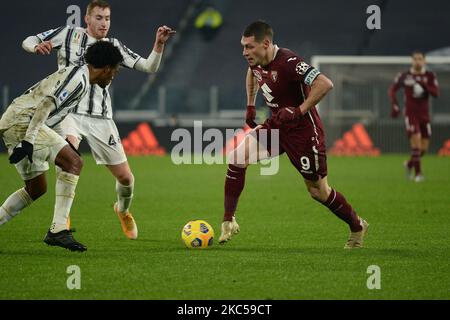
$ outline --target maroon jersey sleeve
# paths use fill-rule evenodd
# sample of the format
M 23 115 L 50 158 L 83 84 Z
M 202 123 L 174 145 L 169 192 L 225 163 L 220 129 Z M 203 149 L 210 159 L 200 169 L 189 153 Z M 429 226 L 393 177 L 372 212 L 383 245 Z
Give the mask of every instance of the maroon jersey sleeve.
M 428 92 L 428 93 L 434 97 L 437 97 L 439 94 L 439 87 L 437 79 L 436 74 L 432 72 L 428 72 L 426 82 L 422 81 L 418 83 Z
M 389 90 L 389 94 L 392 106 L 393 105 L 398 105 L 398 101 L 397 99 L 396 92 L 401 88 L 403 84 L 403 80 L 405 75 L 404 73 L 398 73 L 393 83 L 390 87 Z
M 285 57 L 286 60 L 284 65 L 286 69 L 287 73 L 289 77 L 292 81 L 299 81 L 311 87 L 313 81 L 315 80 L 320 73 L 319 71 L 307 63 L 300 57 L 293 54 Z

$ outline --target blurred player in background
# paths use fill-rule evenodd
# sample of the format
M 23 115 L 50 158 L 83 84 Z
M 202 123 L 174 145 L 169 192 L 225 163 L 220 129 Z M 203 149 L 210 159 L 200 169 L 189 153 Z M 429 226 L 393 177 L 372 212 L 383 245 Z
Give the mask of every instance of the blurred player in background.
M 67 228 L 67 219 L 75 196 L 75 192 L 82 166 L 82 161 L 77 152 L 73 150 L 63 138 L 50 128 L 63 120 L 87 93 L 89 84 L 95 84 L 102 88 L 107 87 L 117 73 L 123 58 L 119 50 L 109 42 L 99 42 L 89 48 L 86 54 L 86 64 L 82 66 L 70 66 L 62 68 L 33 86 L 22 95 L 14 100 L 5 112 L 0 120 L 0 135 L 3 139 L 10 155 L 10 163 L 15 164 L 17 170 L 25 183 L 25 187 L 10 195 L 0 208 L 0 225 L 4 224 L 16 216 L 25 208 L 45 193 L 47 189 L 46 172 L 49 167 L 48 162 L 54 162 L 60 169 L 57 176 L 55 192 L 56 196 L 53 221 L 44 241 L 48 244 L 54 246 L 59 246 L 75 251 L 85 251 L 86 247 L 73 239 L 71 230 Z
M 247 99 L 247 108 L 246 123 L 254 129 L 237 148 L 237 160 L 230 160 L 225 181 L 225 210 L 219 242 L 224 243 L 240 230 L 236 221 L 235 213 L 240 195 L 244 187 L 246 171 L 250 158 L 261 160 L 286 153 L 294 166 L 302 176 L 311 197 L 328 208 L 338 217 L 350 226 L 350 236 L 344 248 L 348 249 L 362 247 L 364 237 L 369 226 L 367 222 L 358 216 L 344 196 L 328 185 L 325 140 L 323 127 L 315 106 L 333 87 L 332 82 L 317 70 L 306 63 L 296 53 L 273 44 L 273 30 L 266 22 L 258 21 L 249 25 L 245 30 L 242 37 L 243 54 L 249 65 L 246 81 Z M 259 88 L 272 114 L 262 125 L 255 124 L 255 99 Z M 264 145 L 259 138 L 261 129 L 268 131 L 267 137 L 271 137 L 270 130 L 279 129 L 279 149 L 277 154 L 269 154 L 270 145 Z M 268 144 L 276 143 L 270 140 Z
M 94 85 L 89 88 L 89 92 L 68 117 L 54 129 L 69 141 L 77 150 L 82 139 L 86 139 L 90 147 L 96 163 L 100 165 L 106 165 L 116 179 L 117 201 L 114 205 L 114 209 L 118 216 L 125 236 L 130 239 L 136 239 L 138 235 L 137 225 L 129 210 L 133 196 L 135 179 L 129 166 L 119 135 L 117 128 L 112 118 L 111 98 L 108 89 Z M 109 30 L 111 13 L 110 6 L 105 0 L 94 0 L 88 5 L 85 20 L 87 27 L 85 28 L 62 26 L 25 39 L 22 46 L 26 51 L 42 55 L 49 55 L 53 49 L 57 51 L 58 69 L 71 65 L 79 66 L 85 64 L 84 53 L 88 47 L 100 40 L 112 42 L 120 50 L 124 58 L 122 66 L 148 73 L 156 72 L 159 67 L 166 41 L 176 32 L 166 26 L 159 27 L 157 31 L 153 49 L 149 56 L 145 59 L 127 48 L 123 43 L 114 38 L 106 38 Z
M 405 106 L 404 112 L 406 129 L 410 141 L 411 153 L 411 158 L 404 163 L 407 177 L 417 182 L 422 182 L 424 179 L 421 169 L 421 158 L 428 149 L 430 141 L 431 133 L 429 106 L 429 99 L 430 95 L 436 98 L 439 94 L 439 90 L 437 78 L 434 72 L 426 70 L 425 54 L 419 51 L 412 52 L 412 67 L 407 71 L 398 74 L 389 90 L 389 94 L 392 106 L 391 111 L 391 115 L 394 119 L 399 116 L 400 112 L 396 92 L 403 87 L 405 100 L 404 102 Z

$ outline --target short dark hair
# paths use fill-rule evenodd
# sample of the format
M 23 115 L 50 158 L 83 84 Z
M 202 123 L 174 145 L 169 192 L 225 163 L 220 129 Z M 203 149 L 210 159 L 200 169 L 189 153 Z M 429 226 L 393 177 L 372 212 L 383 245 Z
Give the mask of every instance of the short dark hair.
M 107 41 L 97 41 L 96 43 L 89 47 L 85 55 L 85 61 L 89 64 L 96 68 L 102 68 L 108 66 L 115 67 L 123 61 L 123 57 L 119 49 L 112 44 L 111 42 Z
M 417 54 L 419 54 L 423 56 L 425 59 L 425 53 L 423 51 L 419 50 L 414 50 L 411 55 L 412 57 Z
M 87 15 L 90 15 L 92 11 L 95 7 L 99 7 L 103 9 L 107 8 L 111 9 L 111 8 L 108 2 L 104 0 L 93 0 L 88 4 L 87 9 Z
M 259 42 L 263 41 L 265 37 L 267 37 L 271 40 L 273 40 L 274 33 L 272 28 L 269 24 L 264 21 L 260 20 L 259 20 L 252 23 L 246 27 L 243 33 L 244 38 L 245 37 L 249 37 L 254 36 L 256 41 Z

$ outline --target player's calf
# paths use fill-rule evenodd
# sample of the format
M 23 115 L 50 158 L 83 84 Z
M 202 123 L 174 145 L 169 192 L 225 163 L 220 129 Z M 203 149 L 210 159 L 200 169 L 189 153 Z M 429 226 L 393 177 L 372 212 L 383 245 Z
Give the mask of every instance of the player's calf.
M 31 204 L 33 200 L 26 190 L 23 188 L 18 190 L 9 196 L 1 206 L 0 209 L 0 226 L 6 223 L 16 216 L 25 208 Z

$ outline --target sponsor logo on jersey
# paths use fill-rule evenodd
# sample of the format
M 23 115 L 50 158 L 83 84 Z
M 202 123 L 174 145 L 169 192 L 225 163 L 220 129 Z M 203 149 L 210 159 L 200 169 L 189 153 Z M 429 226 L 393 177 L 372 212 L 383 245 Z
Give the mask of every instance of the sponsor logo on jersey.
M 59 101 L 62 102 L 66 99 L 68 95 L 68 91 L 66 90 L 64 90 L 59 97 Z
M 296 71 L 299 75 L 303 75 L 307 72 L 310 67 L 307 63 L 303 62 L 299 62 L 296 66 Z
M 253 73 L 256 78 L 259 82 L 262 81 L 262 77 L 261 73 L 257 70 L 253 70 Z
M 277 71 L 271 71 L 271 78 L 273 82 L 276 82 L 278 77 Z
M 52 32 L 52 30 L 47 30 L 49 31 L 46 31 L 40 34 L 42 38 L 43 37 L 44 38 Z
M 265 104 L 269 107 L 275 108 L 279 108 L 279 105 L 276 103 L 265 102 L 267 103 Z

